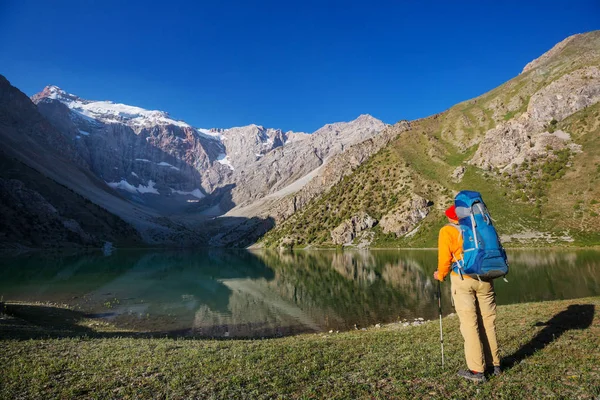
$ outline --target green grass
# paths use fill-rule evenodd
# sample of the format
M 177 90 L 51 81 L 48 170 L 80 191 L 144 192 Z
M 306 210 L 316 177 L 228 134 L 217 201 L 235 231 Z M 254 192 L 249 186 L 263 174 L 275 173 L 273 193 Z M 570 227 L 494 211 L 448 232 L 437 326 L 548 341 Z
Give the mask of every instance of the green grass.
M 455 150 L 452 145 L 448 143 L 446 146 L 446 150 L 452 149 L 453 151 L 448 154 L 445 160 L 450 166 L 456 167 L 462 165 L 465 161 L 470 159 L 475 153 L 477 151 L 478 145 L 474 145 L 467 149 L 464 153 L 459 151 Z
M 62 327 L 37 327 L 11 319 L 0 320 L 0 362 L 2 366 L 0 377 L 0 398 L 11 398 L 293 398 L 516 398 L 537 399 L 547 397 L 593 399 L 600 395 L 600 297 L 584 299 L 504 306 L 499 307 L 498 334 L 502 358 L 514 365 L 499 377 L 492 377 L 486 384 L 474 385 L 455 376 L 456 370 L 464 367 L 462 344 L 456 317 L 445 317 L 444 324 L 446 365 L 441 369 L 438 324 L 434 321 L 415 327 L 403 327 L 397 324 L 336 334 L 310 334 L 267 340 L 210 340 L 137 337 L 129 332 L 116 332 L 111 328 L 102 328 L 104 332 L 83 334 L 72 326 Z M 569 305 L 580 305 L 577 315 Z

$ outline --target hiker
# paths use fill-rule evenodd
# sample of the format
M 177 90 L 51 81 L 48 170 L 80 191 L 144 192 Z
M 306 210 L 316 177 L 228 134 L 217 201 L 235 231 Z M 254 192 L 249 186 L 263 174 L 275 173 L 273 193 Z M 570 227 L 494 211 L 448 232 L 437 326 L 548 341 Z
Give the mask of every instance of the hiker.
M 501 374 L 499 353 L 495 329 L 496 311 L 495 293 L 492 280 L 475 279 L 469 276 L 458 273 L 455 262 L 463 259 L 463 242 L 455 206 L 453 205 L 444 211 L 450 223 L 442 227 L 439 233 L 438 250 L 438 267 L 432 276 L 441 282 L 450 272 L 452 298 L 460 323 L 460 328 L 464 341 L 464 349 L 468 370 L 460 370 L 457 375 L 475 382 L 482 382 L 486 380 L 484 373 L 486 365 L 496 375 Z

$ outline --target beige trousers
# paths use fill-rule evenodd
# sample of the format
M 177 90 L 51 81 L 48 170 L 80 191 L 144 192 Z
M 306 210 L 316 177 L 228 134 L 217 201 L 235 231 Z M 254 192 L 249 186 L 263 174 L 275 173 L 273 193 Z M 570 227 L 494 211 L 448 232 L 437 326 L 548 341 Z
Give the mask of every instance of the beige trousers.
M 496 307 L 493 283 L 465 277 L 463 281 L 459 276 L 451 274 L 452 295 L 456 311 L 460 321 L 460 328 L 464 341 L 464 348 L 467 365 L 470 370 L 484 373 L 485 367 L 500 366 L 500 361 L 496 333 Z

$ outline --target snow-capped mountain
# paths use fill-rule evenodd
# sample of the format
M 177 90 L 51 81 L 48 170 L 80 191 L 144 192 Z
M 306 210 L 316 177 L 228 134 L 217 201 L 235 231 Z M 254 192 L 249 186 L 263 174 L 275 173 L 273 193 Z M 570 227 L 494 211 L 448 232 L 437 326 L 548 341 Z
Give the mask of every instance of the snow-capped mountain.
M 46 100 L 57 100 L 64 104 L 76 114 L 105 123 L 124 123 L 131 126 L 137 126 L 172 125 L 182 127 L 191 127 L 184 122 L 172 119 L 169 114 L 163 111 L 153 110 L 148 110 L 138 107 L 107 101 L 97 101 L 81 99 L 80 97 L 68 93 L 56 86 L 55 85 L 46 86 L 43 91 L 33 96 L 32 99 L 35 103 Z
M 173 119 L 166 112 L 106 101 L 87 100 L 65 91 L 56 86 L 49 86 L 31 98 L 38 108 L 75 146 L 79 154 L 88 164 L 91 170 L 109 186 L 131 200 L 167 213 L 180 212 L 194 202 L 201 208 L 212 207 L 214 216 L 221 214 L 237 204 L 252 202 L 303 177 L 324 163 L 329 157 L 343 151 L 345 147 L 369 138 L 381 131 L 386 124 L 370 116 L 361 116 L 352 122 L 327 125 L 312 134 L 284 131 L 253 124 L 246 126 L 223 129 L 194 127 L 183 121 Z M 222 198 L 230 199 L 223 205 Z

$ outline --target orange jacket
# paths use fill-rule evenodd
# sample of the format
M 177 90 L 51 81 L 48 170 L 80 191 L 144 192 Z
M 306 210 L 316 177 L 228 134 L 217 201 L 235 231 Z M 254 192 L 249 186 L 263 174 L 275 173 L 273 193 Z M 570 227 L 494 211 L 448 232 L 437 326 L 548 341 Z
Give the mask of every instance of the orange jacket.
M 446 225 L 440 229 L 438 241 L 438 279 L 443 280 L 451 270 L 451 266 L 454 261 L 462 258 L 463 248 L 463 240 L 459 230 L 452 226 Z M 454 223 L 458 223 L 458 221 L 453 221 Z M 456 275 L 454 271 L 451 272 Z

